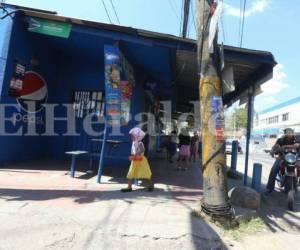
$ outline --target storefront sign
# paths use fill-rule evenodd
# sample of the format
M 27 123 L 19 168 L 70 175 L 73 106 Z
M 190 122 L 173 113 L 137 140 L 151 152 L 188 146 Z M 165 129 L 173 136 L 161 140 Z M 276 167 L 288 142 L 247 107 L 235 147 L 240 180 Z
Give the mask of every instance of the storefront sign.
M 60 37 L 65 38 L 69 38 L 72 26 L 72 25 L 67 23 L 49 20 L 45 19 L 37 18 L 29 18 L 29 24 L 28 31 L 47 35 Z
M 44 108 L 44 104 L 46 103 L 48 95 L 48 91 L 46 82 L 41 75 L 36 72 L 32 71 L 25 71 L 25 66 L 17 62 L 16 66 L 16 70 L 10 82 L 9 96 L 15 98 L 17 102 L 24 111 L 28 113 L 34 113 L 38 112 Z
M 222 97 L 218 96 L 213 96 L 212 99 L 212 109 L 214 126 L 216 139 L 217 141 L 221 141 L 224 140 L 225 121 L 224 109 L 223 104 Z

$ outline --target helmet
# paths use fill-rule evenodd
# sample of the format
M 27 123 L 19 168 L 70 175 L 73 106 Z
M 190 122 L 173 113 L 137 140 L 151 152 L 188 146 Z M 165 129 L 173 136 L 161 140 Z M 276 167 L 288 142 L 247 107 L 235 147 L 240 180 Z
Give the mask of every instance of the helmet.
M 285 129 L 284 130 L 284 134 L 290 133 L 294 134 L 294 130 L 291 128 L 287 128 Z

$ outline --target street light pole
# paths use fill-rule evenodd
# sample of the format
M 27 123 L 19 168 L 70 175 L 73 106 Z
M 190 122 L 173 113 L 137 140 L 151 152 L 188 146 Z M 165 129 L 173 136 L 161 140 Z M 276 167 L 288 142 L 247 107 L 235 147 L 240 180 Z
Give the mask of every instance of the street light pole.
M 211 4 L 215 1 L 205 0 L 196 0 L 197 29 L 198 33 L 198 58 L 200 81 L 199 85 L 200 97 L 200 112 L 202 136 L 202 160 L 203 188 L 204 196 L 201 207 L 203 212 L 216 220 L 231 219 L 232 215 L 232 210 L 229 202 L 227 190 L 226 167 L 225 144 L 223 133 L 224 133 L 224 112 L 222 100 L 222 86 L 221 81 L 214 58 L 215 53 L 211 54 L 209 50 L 209 20 L 212 14 Z M 217 40 L 215 37 L 214 48 L 215 52 L 217 48 Z

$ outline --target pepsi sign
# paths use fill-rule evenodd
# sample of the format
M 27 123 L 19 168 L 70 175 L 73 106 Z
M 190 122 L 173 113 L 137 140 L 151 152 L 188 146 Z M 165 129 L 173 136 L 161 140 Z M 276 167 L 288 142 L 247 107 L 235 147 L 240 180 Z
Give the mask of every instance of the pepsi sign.
M 47 86 L 45 81 L 42 76 L 37 73 L 33 71 L 27 71 L 24 76 L 22 88 L 18 97 L 17 96 L 17 101 L 18 103 L 24 111 L 31 113 L 35 113 L 40 111 L 44 108 L 43 104 L 47 103 L 48 91 Z

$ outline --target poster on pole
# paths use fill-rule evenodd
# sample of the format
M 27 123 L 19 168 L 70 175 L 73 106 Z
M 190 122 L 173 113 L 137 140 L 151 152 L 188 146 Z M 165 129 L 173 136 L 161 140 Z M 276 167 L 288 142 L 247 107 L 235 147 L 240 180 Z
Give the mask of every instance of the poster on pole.
M 221 96 L 213 96 L 211 101 L 213 118 L 214 127 L 216 139 L 216 141 L 223 141 L 224 139 L 225 121 L 225 117 L 224 110 L 223 101 Z
M 106 112 L 107 124 L 112 125 L 120 125 L 121 111 L 121 100 L 120 91 L 121 73 L 121 69 L 119 49 L 115 46 L 109 45 L 104 45 L 104 54 L 105 76 L 105 90 Z

